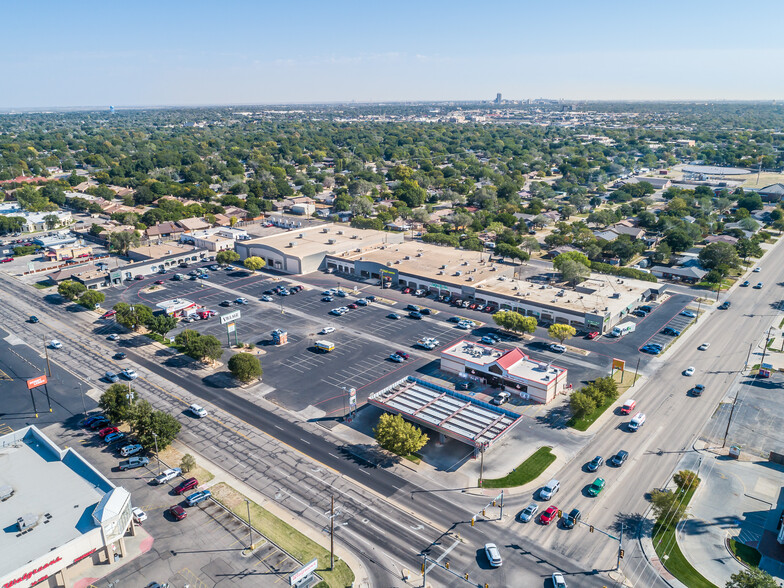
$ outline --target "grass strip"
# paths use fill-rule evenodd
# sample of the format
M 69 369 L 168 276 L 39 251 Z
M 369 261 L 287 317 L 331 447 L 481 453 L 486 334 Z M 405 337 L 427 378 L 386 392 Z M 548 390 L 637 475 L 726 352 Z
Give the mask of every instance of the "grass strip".
M 502 478 L 494 479 L 486 479 L 482 481 L 482 486 L 488 488 L 506 488 L 515 487 L 527 484 L 537 478 L 557 457 L 551 453 L 552 447 L 545 446 L 540 448 L 521 464 L 506 476 Z
M 616 402 L 617 398 L 608 398 L 591 413 L 583 417 L 578 419 L 573 416 L 567 422 L 567 426 L 583 432 L 587 430 L 606 410 Z M 618 396 L 620 396 L 630 388 L 636 380 L 634 373 L 629 370 L 625 370 L 621 375 L 617 372 L 612 376 L 618 384 Z
M 761 560 L 761 553 L 756 549 L 739 542 L 734 539 L 730 539 L 730 548 L 735 556 L 741 561 L 751 567 L 757 568 Z

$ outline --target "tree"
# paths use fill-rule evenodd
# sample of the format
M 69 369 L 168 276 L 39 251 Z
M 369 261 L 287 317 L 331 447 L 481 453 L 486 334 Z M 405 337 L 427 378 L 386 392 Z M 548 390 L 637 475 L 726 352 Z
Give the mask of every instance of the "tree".
M 253 354 L 247 353 L 238 353 L 229 358 L 228 367 L 233 376 L 240 381 L 244 383 L 248 383 L 261 377 L 263 372 L 259 358 Z
M 129 420 L 133 404 L 132 398 L 128 398 L 129 394 L 135 394 L 134 389 L 126 384 L 116 383 L 110 386 L 101 396 L 99 400 L 99 406 L 105 412 L 107 417 L 113 422 L 124 422 Z
M 755 193 L 746 195 L 738 199 L 738 208 L 742 208 L 752 212 L 763 208 L 763 203 L 760 195 Z
M 253 271 L 257 271 L 261 269 L 266 266 L 266 262 L 263 258 L 256 256 L 249 256 L 244 260 L 243 264 L 246 269 Z
M 355 216 L 370 216 L 373 211 L 373 205 L 371 200 L 367 197 L 363 195 L 356 195 L 351 200 L 349 207 L 351 213 Z
M 141 304 L 130 305 L 122 302 L 114 305 L 113 309 L 116 311 L 115 319 L 119 323 L 127 328 L 135 330 L 140 326 L 145 326 L 149 324 L 153 317 L 153 312 L 151 308 Z
M 557 255 L 553 260 L 553 265 L 555 269 L 561 272 L 563 265 L 568 261 L 574 261 L 582 264 L 587 267 L 590 267 L 590 261 L 586 255 L 580 252 L 574 251 L 566 252 Z
M 201 361 L 208 360 L 215 360 L 221 357 L 223 350 L 220 341 L 215 337 L 211 335 L 203 335 L 198 332 L 193 330 L 186 329 L 175 336 L 175 344 L 183 348 L 185 353 L 190 356 Z
M 411 208 L 415 208 L 420 206 L 425 202 L 427 195 L 426 191 L 415 181 L 410 179 L 405 179 L 396 186 L 393 191 L 393 194 L 396 199 L 404 202 Z
M 682 499 L 683 498 L 681 492 L 669 492 L 656 489 L 651 492 L 651 502 L 653 511 L 660 524 L 665 524 L 668 526 L 673 527 L 687 516 L 687 506 Z
M 240 258 L 239 254 L 232 250 L 225 250 L 217 253 L 216 258 L 217 263 L 222 266 L 226 266 L 239 260 Z
M 88 290 L 82 294 L 78 301 L 80 305 L 92 311 L 100 303 L 104 302 L 105 298 L 104 293 L 93 290 Z
M 541 228 L 545 227 L 553 222 L 551 218 L 547 216 L 541 214 L 537 214 L 531 221 L 534 227 Z
M 530 236 L 526 236 L 521 239 L 520 248 L 524 250 L 530 254 L 531 253 L 540 250 L 540 246 L 538 241 L 536 237 Z
M 128 252 L 131 247 L 137 247 L 140 243 L 140 236 L 139 232 L 134 230 L 135 231 L 119 231 L 111 233 L 109 241 L 111 247 L 117 251 L 120 255 L 127 256 Z
M 179 466 L 183 473 L 187 473 L 191 471 L 196 465 L 196 461 L 194 457 L 190 454 L 186 454 L 182 458 Z
M 776 580 L 767 572 L 758 568 L 751 568 L 747 570 L 743 570 L 732 575 L 729 581 L 725 584 L 725 588 L 779 588 Z
M 748 217 L 740 220 L 738 224 L 744 231 L 754 232 L 759 229 L 760 225 L 755 219 Z
M 699 254 L 699 259 L 702 266 L 706 269 L 711 270 L 721 265 L 725 265 L 733 268 L 739 265 L 738 253 L 735 247 L 731 244 L 723 242 L 716 242 L 708 245 L 701 250 Z
M 104 232 L 104 227 L 98 224 L 92 224 L 90 227 L 89 231 L 90 235 L 97 237 L 103 232 Z
M 559 343 L 563 343 L 563 341 L 576 335 L 576 329 L 570 325 L 557 323 L 552 325 L 548 329 L 548 334 L 550 337 L 559 341 Z
M 690 235 L 685 230 L 678 228 L 670 230 L 666 234 L 664 240 L 669 246 L 673 252 L 681 252 L 691 248 L 693 246 L 694 242 Z
M 156 333 L 164 337 L 169 332 L 177 326 L 177 318 L 163 314 L 158 315 L 153 315 L 146 324 L 147 327 L 151 332 Z
M 673 476 L 673 479 L 681 490 L 686 491 L 696 489 L 700 482 L 700 480 L 696 472 L 688 470 L 682 470 Z
M 530 316 L 526 316 L 514 311 L 505 310 L 494 313 L 492 317 L 495 323 L 500 327 L 507 330 L 520 333 L 534 333 L 537 326 L 537 321 L 535 317 Z
M 657 245 L 653 258 L 655 262 L 664 263 L 669 263 L 671 257 L 673 252 L 670 246 L 666 242 L 662 241 Z
M 572 413 L 575 418 L 579 419 L 590 414 L 595 410 L 597 405 L 590 396 L 581 391 L 576 391 L 570 397 L 570 406 Z
M 404 420 L 401 415 L 385 413 L 380 416 L 377 426 L 373 429 L 376 440 L 381 447 L 401 456 L 407 456 L 421 449 L 429 440 L 428 436 L 413 424 Z
M 149 449 L 157 446 L 159 452 L 169 446 L 181 429 L 181 425 L 173 415 L 160 411 L 154 410 L 146 400 L 138 400 L 133 408 L 129 420 L 133 431 L 140 444 Z
M 530 259 L 530 255 L 519 248 L 506 243 L 500 243 L 496 245 L 494 252 L 502 258 L 506 258 L 517 259 L 518 261 L 525 262 Z
M 58 293 L 63 297 L 71 301 L 73 301 L 86 291 L 88 289 L 82 283 L 69 280 L 65 280 L 58 285 Z
M 561 274 L 563 279 L 572 283 L 573 285 L 582 280 L 590 276 L 590 268 L 579 262 L 570 260 L 566 260 L 561 266 Z
M 47 229 L 47 230 L 51 230 L 58 226 L 60 221 L 58 216 L 54 214 L 48 214 L 43 217 L 43 220 Z

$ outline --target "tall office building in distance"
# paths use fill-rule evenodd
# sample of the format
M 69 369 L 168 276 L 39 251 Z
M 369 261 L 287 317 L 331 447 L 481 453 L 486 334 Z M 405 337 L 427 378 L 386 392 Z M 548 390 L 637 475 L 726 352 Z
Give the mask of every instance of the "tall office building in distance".
M 502 100 L 502 95 L 501 93 L 497 93 L 495 100 L 495 104 L 501 104 Z

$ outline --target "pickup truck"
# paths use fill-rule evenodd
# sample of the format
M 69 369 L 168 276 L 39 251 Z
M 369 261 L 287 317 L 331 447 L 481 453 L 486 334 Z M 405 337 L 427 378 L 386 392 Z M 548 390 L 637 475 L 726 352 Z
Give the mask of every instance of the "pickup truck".
M 154 484 L 160 485 L 165 483 L 177 477 L 182 473 L 180 468 L 171 468 L 166 470 L 154 479 Z
M 146 457 L 133 457 L 129 459 L 121 462 L 120 461 L 119 468 L 122 472 L 127 470 L 145 466 L 149 464 L 149 459 Z

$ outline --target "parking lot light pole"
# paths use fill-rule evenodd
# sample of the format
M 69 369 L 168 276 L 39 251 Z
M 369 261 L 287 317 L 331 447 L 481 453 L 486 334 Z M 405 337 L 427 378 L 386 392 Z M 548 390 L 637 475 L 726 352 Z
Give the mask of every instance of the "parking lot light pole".
M 251 550 L 253 549 L 252 530 L 251 520 L 250 513 L 250 502 L 248 499 L 244 499 L 246 503 L 248 516 L 247 521 L 248 521 L 249 539 L 249 545 L 248 549 Z
M 158 464 L 158 473 L 160 476 L 161 468 L 161 464 L 159 456 L 157 441 L 157 434 L 154 432 L 152 432 L 153 438 L 154 436 L 155 446 L 156 456 Z
M 80 394 L 83 406 L 83 413 L 85 417 L 87 416 L 86 405 L 84 397 L 84 393 L 81 380 L 78 380 L 80 392 Z

